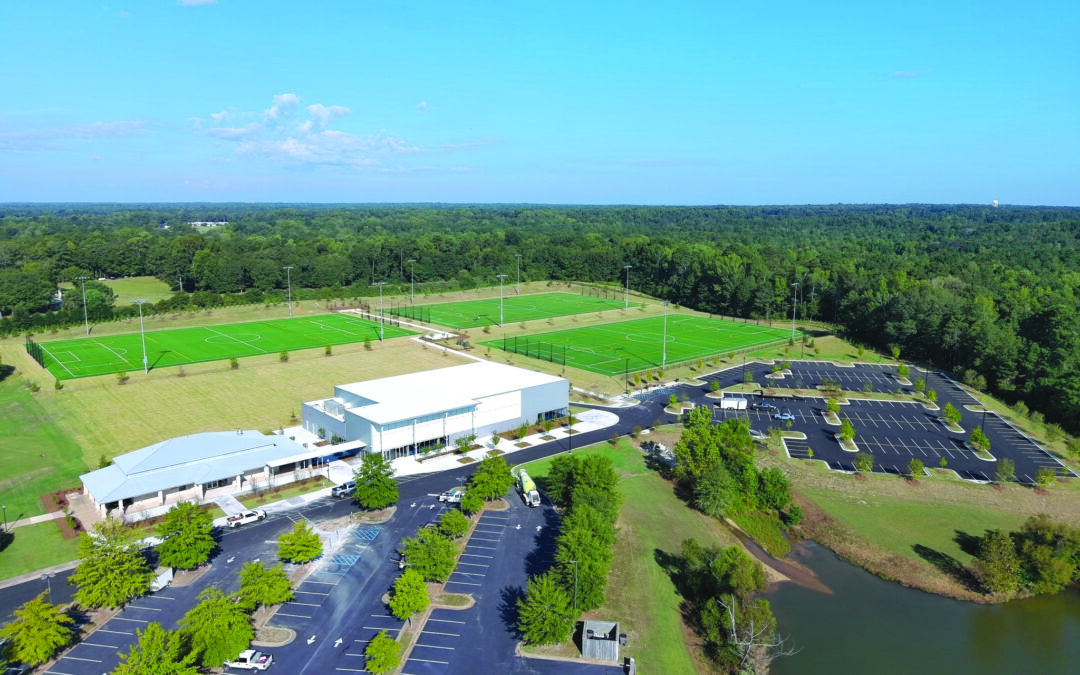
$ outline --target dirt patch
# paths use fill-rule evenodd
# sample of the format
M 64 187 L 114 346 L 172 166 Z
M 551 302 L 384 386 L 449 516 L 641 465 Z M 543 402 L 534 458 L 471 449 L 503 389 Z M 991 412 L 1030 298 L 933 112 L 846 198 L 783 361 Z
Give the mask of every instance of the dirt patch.
M 484 509 L 494 511 L 504 511 L 509 509 L 509 505 L 504 499 L 500 498 L 499 499 L 486 503 Z
M 353 514 L 350 518 L 356 522 L 368 524 L 375 524 L 387 522 L 393 516 L 396 511 L 397 506 L 392 506 L 387 508 L 375 511 L 367 511 Z
M 296 632 L 291 629 L 279 627 L 268 627 L 264 626 L 256 629 L 255 637 L 252 641 L 252 645 L 262 647 L 278 647 L 287 645 L 294 641 L 296 637 Z
M 467 464 L 475 462 L 475 460 L 469 457 L 463 457 L 456 460 L 460 464 Z

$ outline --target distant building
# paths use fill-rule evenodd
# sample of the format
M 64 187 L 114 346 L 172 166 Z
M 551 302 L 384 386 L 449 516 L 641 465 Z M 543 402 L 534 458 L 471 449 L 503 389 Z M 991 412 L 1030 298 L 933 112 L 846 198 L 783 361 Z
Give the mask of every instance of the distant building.
M 80 476 L 85 490 L 103 517 L 111 512 L 122 517 L 130 512 L 149 510 L 183 501 L 202 503 L 221 495 L 264 489 L 306 478 L 341 451 L 328 445 L 308 449 L 283 436 L 267 435 L 250 429 L 231 432 L 206 432 L 171 439 L 116 457 L 112 465 Z
M 564 378 L 485 361 L 422 372 L 336 386 L 333 397 L 303 403 L 302 428 L 321 437 L 337 436 L 348 443 L 363 442 L 367 452 L 378 452 L 390 459 L 415 454 L 429 448 L 451 445 L 458 437 L 473 435 L 480 437 L 567 414 L 569 407 L 569 383 Z

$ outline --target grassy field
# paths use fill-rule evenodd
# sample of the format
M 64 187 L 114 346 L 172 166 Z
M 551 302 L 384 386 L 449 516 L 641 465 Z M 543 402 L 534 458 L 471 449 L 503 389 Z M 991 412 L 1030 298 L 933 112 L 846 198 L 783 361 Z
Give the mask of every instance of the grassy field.
M 112 289 L 116 293 L 115 306 L 127 305 L 136 299 L 145 299 L 152 303 L 170 297 L 174 294 L 169 284 L 154 277 L 131 277 L 100 282 Z M 65 295 L 69 292 L 80 292 L 81 284 L 61 283 L 60 287 L 64 289 Z
M 7 506 L 6 511 L 8 522 L 43 512 L 38 500 L 40 495 L 73 486 L 77 483 L 77 475 L 87 470 L 82 451 L 76 441 L 62 431 L 51 411 L 41 403 L 41 396 L 31 394 L 21 377 L 10 375 L 0 382 L 0 409 L 3 422 L 0 437 L 0 454 L 6 466 L 0 485 L 0 501 Z
M 696 663 L 686 643 L 694 637 L 683 634 L 679 609 L 681 600 L 668 576 L 656 561 L 657 551 L 678 555 L 683 540 L 692 537 L 706 544 L 733 545 L 737 543 L 734 537 L 716 521 L 690 509 L 675 496 L 671 485 L 645 466 L 643 453 L 624 438 L 614 446 L 604 443 L 574 453 L 600 453 L 611 457 L 621 480 L 619 487 L 624 499 L 618 522 L 614 561 L 607 590 L 607 601 L 603 607 L 587 614 L 587 618 L 618 618 L 621 630 L 629 634 L 629 645 L 621 651 L 623 655 L 635 657 L 642 672 L 665 673 L 689 673 L 708 670 L 704 663 Z M 546 459 L 528 464 L 529 474 L 543 477 L 547 472 L 552 460 Z M 562 645 L 537 651 L 577 655 L 573 646 Z
M 622 300 L 562 293 L 541 293 L 543 294 L 505 296 L 502 300 L 495 298 L 423 305 L 407 305 L 390 308 L 389 313 L 455 329 L 461 329 L 500 325 L 500 303 L 502 307 L 503 324 L 513 323 L 610 310 L 625 307 Z
M 0 354 L 5 364 L 18 366 L 19 371 L 0 384 L 0 409 L 5 410 L 0 446 L 8 463 L 0 493 L 12 515 L 15 501 L 31 515 L 42 513 L 36 497 L 45 492 L 78 484 L 78 474 L 97 467 L 102 456 L 109 458 L 169 438 L 198 432 L 242 428 L 269 430 L 300 423 L 291 419 L 291 414 L 299 414 L 301 402 L 331 395 L 333 385 L 461 364 L 461 358 L 405 340 L 376 343 L 370 352 L 358 343 L 336 347 L 331 358 L 318 349 L 292 354 L 288 363 L 280 363 L 276 354 L 251 357 L 242 361 L 239 370 L 230 370 L 227 362 L 211 362 L 186 366 L 183 378 L 177 368 L 152 370 L 147 376 L 136 372 L 128 383 L 120 387 L 112 376 L 69 380 L 62 391 L 52 389 L 51 376 L 44 382 L 40 370 L 16 340 L 0 341 Z M 27 387 L 32 382 L 41 384 L 41 391 L 31 395 Z M 7 419 L 17 421 L 9 433 Z
M 382 325 L 350 314 L 339 313 L 320 316 L 154 331 L 145 333 L 146 351 L 150 368 L 157 368 L 296 350 L 352 343 L 378 339 L 382 330 L 387 338 L 413 334 L 407 330 L 390 325 Z M 59 380 L 142 370 L 142 346 L 140 333 L 127 334 L 40 343 L 46 368 Z
M 618 375 L 626 370 L 633 372 L 659 367 L 664 360 L 665 317 L 649 317 L 628 321 L 539 334 L 526 337 L 485 341 L 483 345 L 532 356 L 545 361 L 560 362 L 564 365 L 605 375 Z M 666 318 L 666 363 L 674 363 L 706 358 L 785 339 L 788 334 L 786 330 L 693 315 L 677 315 Z
M 5 579 L 73 560 L 78 558 L 77 550 L 78 538 L 64 539 L 57 524 L 52 521 L 13 529 L 11 533 L 12 541 L 0 554 L 0 579 Z

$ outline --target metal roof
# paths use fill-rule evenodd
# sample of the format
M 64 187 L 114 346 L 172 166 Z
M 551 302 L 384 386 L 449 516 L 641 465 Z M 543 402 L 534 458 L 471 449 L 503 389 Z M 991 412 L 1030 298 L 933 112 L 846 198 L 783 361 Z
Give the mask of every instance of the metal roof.
M 266 435 L 254 430 L 241 430 L 232 432 L 206 432 L 171 439 L 116 457 L 113 465 L 80 476 L 85 487 L 97 503 L 107 503 L 154 493 L 186 485 L 200 484 L 233 477 L 264 466 L 274 460 L 310 452 L 284 436 Z
M 619 626 L 617 622 L 591 620 L 585 620 L 582 630 L 582 654 L 583 658 L 617 662 L 619 658 Z M 589 630 L 593 630 L 593 637 L 589 637 Z

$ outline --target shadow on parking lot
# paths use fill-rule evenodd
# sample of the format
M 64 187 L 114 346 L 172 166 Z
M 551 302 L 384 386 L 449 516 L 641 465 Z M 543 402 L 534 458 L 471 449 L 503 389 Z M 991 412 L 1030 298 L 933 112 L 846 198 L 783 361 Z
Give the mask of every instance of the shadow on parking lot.
M 525 557 L 525 567 L 526 573 L 529 577 L 542 575 L 550 569 L 553 561 L 552 557 L 555 546 L 555 542 L 559 532 L 560 518 L 553 509 L 544 509 L 544 523 L 535 536 L 533 547 Z
M 517 586 L 509 586 L 501 589 L 500 593 L 501 599 L 499 607 L 499 613 L 502 620 L 507 631 L 516 639 L 522 637 L 518 629 L 519 615 L 518 601 L 524 599 L 525 593 L 521 587 Z

